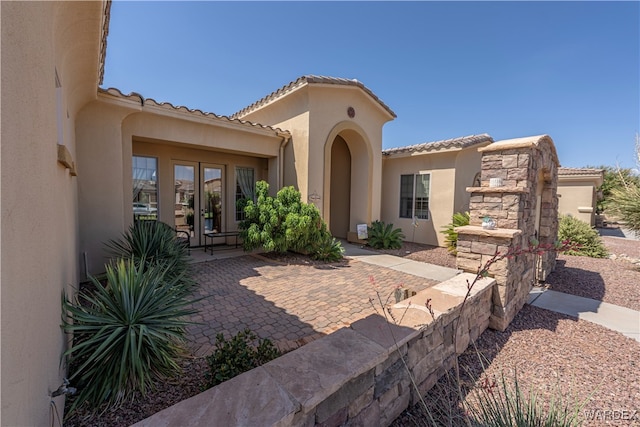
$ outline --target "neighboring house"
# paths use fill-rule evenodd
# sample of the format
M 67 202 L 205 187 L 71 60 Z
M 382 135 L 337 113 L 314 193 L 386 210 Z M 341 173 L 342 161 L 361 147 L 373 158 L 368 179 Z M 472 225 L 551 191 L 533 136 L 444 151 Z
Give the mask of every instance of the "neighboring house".
M 381 214 L 382 220 L 402 229 L 406 240 L 437 246 L 444 246 L 444 236 L 441 232 L 443 227 L 451 222 L 453 213 L 468 211 L 470 194 L 465 190 L 469 187 L 479 186 L 479 176 L 482 155 L 477 150 L 492 143 L 493 139 L 488 134 L 482 134 L 383 150 L 383 171 L 382 198 L 384 202 Z
M 295 185 L 306 201 L 316 204 L 334 236 L 345 238 L 354 234 L 358 225 L 381 219 L 402 228 L 408 240 L 436 245 L 442 243 L 441 228 L 450 222 L 453 212 L 468 210 L 469 196 L 465 188 L 476 186 L 481 157 L 477 150 L 494 141 L 485 134 L 382 151 L 382 127 L 397 115 L 358 80 L 313 76 L 303 76 L 230 117 L 160 103 L 135 93 L 126 95 L 115 89 L 101 89 L 110 14 L 110 1 L 83 2 L 0 2 L 2 42 L 2 198 L 1 208 L 2 264 L 1 268 L 2 362 L 2 425 L 46 425 L 53 416 L 50 393 L 59 388 L 66 373 L 59 359 L 67 344 L 61 329 L 61 292 L 73 293 L 84 277 L 104 271 L 104 243 L 119 236 L 134 222 L 134 216 L 154 217 L 173 226 L 193 230 L 191 245 L 202 245 L 204 230 L 235 231 L 243 214 L 236 209 L 236 200 L 253 197 L 253 184 L 260 179 L 269 182 L 272 194 L 285 185 Z M 62 413 L 63 397 L 52 399 Z
M 570 168 L 560 167 L 558 170 L 558 186 L 557 190 L 559 198 L 559 205 L 558 210 L 560 215 L 570 215 L 579 219 L 593 226 L 596 226 L 596 204 L 598 200 L 598 188 L 602 185 L 604 178 L 604 170 L 600 169 L 584 168 Z

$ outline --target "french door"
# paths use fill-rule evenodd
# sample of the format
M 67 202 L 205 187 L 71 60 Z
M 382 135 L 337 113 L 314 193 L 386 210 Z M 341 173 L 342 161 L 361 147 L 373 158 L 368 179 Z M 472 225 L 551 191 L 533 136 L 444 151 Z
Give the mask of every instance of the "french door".
M 174 219 L 176 229 L 186 231 L 191 235 L 191 246 L 200 246 L 205 244 L 204 237 L 205 233 L 226 231 L 225 223 L 226 217 L 224 191 L 224 183 L 225 170 L 223 165 L 210 164 L 206 163 L 180 161 L 174 163 L 175 200 Z

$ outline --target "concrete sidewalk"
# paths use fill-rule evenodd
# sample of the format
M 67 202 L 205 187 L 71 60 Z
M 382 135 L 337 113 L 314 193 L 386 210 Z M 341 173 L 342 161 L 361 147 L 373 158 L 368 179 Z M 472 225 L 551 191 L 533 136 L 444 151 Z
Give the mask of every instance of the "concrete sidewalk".
M 546 289 L 541 287 L 534 287 L 530 294 L 528 303 L 533 306 L 564 314 L 594 323 L 598 324 L 612 330 L 619 332 L 628 337 L 640 342 L 640 312 L 635 310 L 592 299 L 582 297 Z
M 386 268 L 424 278 L 441 282 L 452 278 L 461 273 L 460 270 L 450 268 L 422 262 L 414 261 L 410 259 L 381 253 L 367 249 L 362 246 L 349 243 L 342 241 L 342 244 L 345 250 L 344 256 L 366 263 Z

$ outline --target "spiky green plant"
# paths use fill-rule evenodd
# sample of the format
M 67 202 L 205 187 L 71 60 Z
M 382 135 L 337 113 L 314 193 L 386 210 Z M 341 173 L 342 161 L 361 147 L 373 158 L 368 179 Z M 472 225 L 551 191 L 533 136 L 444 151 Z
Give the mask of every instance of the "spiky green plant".
M 457 246 L 458 234 L 455 230 L 455 228 L 467 225 L 469 225 L 470 221 L 470 216 L 469 212 L 455 212 L 452 217 L 452 222 L 443 227 L 442 233 L 445 235 L 445 242 L 446 242 L 448 251 L 452 254 L 457 254 Z
M 623 221 L 628 228 L 637 233 L 640 233 L 640 186 L 629 184 L 625 188 L 612 189 L 610 203 L 607 212 L 618 218 L 619 220 Z
M 188 248 L 181 242 L 177 240 L 175 231 L 168 224 L 158 221 L 136 221 L 120 238 L 111 240 L 106 243 L 107 252 L 116 259 L 133 259 L 137 265 L 147 268 L 153 265 L 157 265 L 166 270 L 168 275 L 172 276 L 181 277 L 181 285 L 190 288 L 193 284 L 188 275 L 183 274 L 188 268 Z
M 344 249 L 339 241 L 332 237 L 329 233 L 325 233 L 317 243 L 314 248 L 313 252 L 311 254 L 312 258 L 319 260 L 331 262 L 338 261 L 343 258 Z
M 558 240 L 563 241 L 571 241 L 575 246 L 565 252 L 569 255 L 586 256 L 597 258 L 603 258 L 608 256 L 608 252 L 601 239 L 597 231 L 591 228 L 589 224 L 574 217 L 568 215 L 564 215 L 560 217 L 558 232 Z
M 187 316 L 194 314 L 196 310 L 189 307 L 191 302 L 180 284 L 181 276 L 167 275 L 167 269 L 157 265 L 145 267 L 138 265 L 132 260 L 120 260 L 106 268 L 106 286 L 96 279 L 91 278 L 95 291 L 81 291 L 73 300 L 62 294 L 62 327 L 65 333 L 73 335 L 73 342 L 63 356 L 70 368 L 70 380 L 78 390 L 78 394 L 70 408 L 69 414 L 80 405 L 86 404 L 95 410 L 100 404 L 117 405 L 137 390 L 143 393 L 153 384 L 153 380 L 173 376 L 180 371 L 177 360 L 181 357 Z
M 528 392 L 524 390 L 518 381 L 517 371 L 512 378 L 507 378 L 507 374 L 501 372 L 499 380 L 484 379 L 479 381 L 471 393 L 472 399 L 477 402 L 465 405 L 470 417 L 470 425 L 477 426 L 508 427 L 576 427 L 581 425 L 580 412 L 584 405 L 563 396 L 559 393 L 544 404 L 539 394 L 534 388 L 530 388 Z
M 405 236 L 400 228 L 393 228 L 393 224 L 386 224 L 382 221 L 374 221 L 368 229 L 368 244 L 374 248 L 379 249 L 397 249 L 402 247 L 403 240 Z

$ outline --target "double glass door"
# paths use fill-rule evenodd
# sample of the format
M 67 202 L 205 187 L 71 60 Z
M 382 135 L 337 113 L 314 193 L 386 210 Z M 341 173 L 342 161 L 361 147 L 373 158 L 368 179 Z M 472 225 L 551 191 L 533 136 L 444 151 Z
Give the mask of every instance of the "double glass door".
M 176 229 L 188 232 L 191 237 L 191 246 L 197 246 L 204 245 L 204 233 L 224 231 L 225 227 L 224 170 L 224 166 L 194 162 L 175 162 L 174 167 L 175 199 L 174 218 Z

